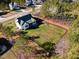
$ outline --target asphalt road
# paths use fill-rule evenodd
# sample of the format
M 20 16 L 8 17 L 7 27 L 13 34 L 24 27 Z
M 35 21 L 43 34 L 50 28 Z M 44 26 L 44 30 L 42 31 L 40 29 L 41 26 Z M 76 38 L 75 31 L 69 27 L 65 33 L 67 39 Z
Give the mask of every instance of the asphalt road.
M 18 12 L 12 15 L 10 15 L 6 17 L 1 17 L 0 15 L 0 22 L 4 22 L 8 20 L 10 20 L 14 18 L 19 17 L 25 15 L 29 13 L 32 13 L 33 12 L 32 8 L 28 9 L 21 9 L 22 12 Z M 35 13 L 36 13 L 38 9 L 39 12 L 42 5 L 37 5 L 35 9 L 36 10 Z M 6 16 L 5 14 L 4 16 Z
M 9 20 L 22 16 L 27 14 L 33 11 L 31 10 L 33 9 L 28 9 L 30 10 L 24 10 L 23 12 L 19 12 L 14 14 L 7 17 L 0 17 L 0 22 L 4 22 L 8 20 Z M 5 14 L 5 16 L 6 16 L 6 15 Z

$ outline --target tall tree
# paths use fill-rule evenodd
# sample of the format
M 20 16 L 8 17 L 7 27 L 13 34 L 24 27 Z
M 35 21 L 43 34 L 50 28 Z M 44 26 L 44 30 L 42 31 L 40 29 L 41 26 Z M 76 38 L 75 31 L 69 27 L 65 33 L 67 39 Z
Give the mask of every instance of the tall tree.
M 58 12 L 58 8 L 60 5 L 59 4 L 59 0 L 46 0 L 46 1 L 43 6 L 42 9 L 42 14 L 46 16 L 49 16 L 54 15 Z
M 68 38 L 72 41 L 75 42 L 79 42 L 79 17 L 73 22 L 68 34 Z
M 42 12 L 41 13 L 45 16 L 61 16 L 61 17 L 65 16 L 69 18 L 70 17 L 74 14 L 69 12 L 73 12 L 73 10 L 77 9 L 79 6 L 78 0 L 77 2 L 74 2 L 70 0 L 46 0 L 46 1 L 43 6 L 42 8 Z M 67 1 L 68 1 L 68 2 L 67 3 Z
M 12 1 L 10 0 L 0 0 L 0 9 L 4 10 L 9 8 L 8 4 Z

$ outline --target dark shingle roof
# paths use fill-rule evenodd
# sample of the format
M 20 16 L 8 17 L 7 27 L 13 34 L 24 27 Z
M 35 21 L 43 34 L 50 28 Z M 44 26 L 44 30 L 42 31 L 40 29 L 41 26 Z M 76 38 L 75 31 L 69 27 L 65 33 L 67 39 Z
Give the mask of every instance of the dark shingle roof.
M 32 17 L 32 15 L 30 14 L 26 15 L 25 15 L 16 19 L 21 20 L 23 20 L 25 22 L 31 19 Z
M 35 21 L 32 17 L 32 15 L 30 14 L 26 14 L 28 15 L 25 15 L 21 17 L 17 18 L 19 23 L 20 24 L 21 24 L 21 20 L 25 22 L 23 23 L 28 22 L 26 23 L 31 23 Z

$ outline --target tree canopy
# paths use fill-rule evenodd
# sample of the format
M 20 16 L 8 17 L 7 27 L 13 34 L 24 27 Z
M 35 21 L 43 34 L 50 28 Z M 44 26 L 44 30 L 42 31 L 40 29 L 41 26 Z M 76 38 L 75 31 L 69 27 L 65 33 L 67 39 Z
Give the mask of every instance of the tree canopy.
M 41 12 L 43 16 L 50 16 L 48 17 L 53 16 L 63 16 L 61 17 L 65 16 L 68 17 L 72 17 L 73 14 L 74 16 L 73 11 L 78 9 L 79 5 L 79 2 L 78 4 L 79 1 L 76 2 L 75 2 L 71 0 L 46 0 L 47 1 L 44 3 L 42 8 L 42 12 Z M 71 14 L 71 12 L 72 12 L 72 13 Z
M 68 34 L 69 36 L 68 37 L 71 41 L 75 42 L 79 42 L 79 17 L 74 21 L 73 22 Z
M 0 0 L 0 10 L 10 9 L 9 8 L 8 6 L 10 2 L 15 2 L 21 5 L 23 5 L 25 2 L 25 0 Z

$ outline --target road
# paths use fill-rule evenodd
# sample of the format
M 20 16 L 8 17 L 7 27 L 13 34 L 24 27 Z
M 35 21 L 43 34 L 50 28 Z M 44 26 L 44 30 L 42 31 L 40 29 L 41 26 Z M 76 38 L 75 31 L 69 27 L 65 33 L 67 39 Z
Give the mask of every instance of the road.
M 7 17 L 0 17 L 0 22 L 4 22 L 8 20 L 10 20 L 14 18 L 22 16 L 27 14 L 33 11 L 31 10 L 33 9 L 28 9 L 30 10 L 24 10 L 26 11 L 16 13 Z M 5 16 L 6 16 L 6 15 L 5 14 Z
M 13 12 L 15 13 L 10 15 L 6 17 L 5 16 L 8 14 L 4 15 L 4 17 L 2 17 L 0 15 L 0 22 L 4 22 L 8 20 L 10 20 L 14 18 L 19 17 L 25 15 L 29 13 L 32 13 L 33 12 L 32 8 L 27 8 L 29 9 L 21 9 L 22 12 L 16 12 L 18 13 Z M 35 9 L 36 11 L 34 12 L 37 12 L 38 9 L 39 11 L 42 5 L 37 5 Z

